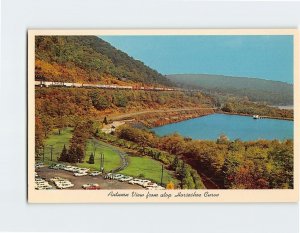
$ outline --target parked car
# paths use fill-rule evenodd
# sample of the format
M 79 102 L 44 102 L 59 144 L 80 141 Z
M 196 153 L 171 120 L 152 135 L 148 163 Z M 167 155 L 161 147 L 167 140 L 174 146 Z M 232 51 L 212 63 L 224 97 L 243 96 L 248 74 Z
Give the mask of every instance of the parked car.
M 66 166 L 64 169 L 64 170 L 69 171 L 73 171 L 73 166 Z
M 151 183 L 153 182 L 147 183 L 147 182 L 143 184 L 143 187 L 148 188 L 146 187 L 151 187 L 155 188 L 159 186 L 155 183 Z
M 118 180 L 122 179 L 124 176 L 125 175 L 119 174 L 115 174 L 113 177 L 113 179 Z
M 59 177 L 53 177 L 55 178 L 51 178 L 50 181 L 55 182 L 55 181 L 64 180 L 63 178 Z
M 98 188 L 96 187 L 100 188 L 99 184 L 95 183 L 87 183 L 89 184 L 84 184 L 82 187 L 82 188 L 87 189 L 93 187 Z
M 78 168 L 77 171 L 82 172 L 87 172 L 91 169 L 87 168 Z
M 134 177 L 129 176 L 125 176 L 122 178 L 118 180 L 122 182 L 126 182 L 134 179 L 132 178 Z
M 137 184 L 142 185 L 143 184 L 142 180 L 143 181 L 142 179 L 138 179 L 136 178 L 131 180 L 127 183 L 132 184 Z
M 35 168 L 40 168 L 45 167 L 45 166 L 43 162 L 39 162 L 35 164 Z
M 151 183 L 151 181 L 149 180 L 142 180 L 141 183 L 138 184 L 144 187 L 149 183 Z
M 107 179 L 112 179 L 113 177 L 113 173 L 107 173 L 104 178 Z
M 87 190 L 98 190 L 101 188 L 98 186 L 90 186 L 85 189 Z
M 59 168 L 57 169 L 65 170 L 63 169 L 67 166 L 63 164 L 58 164 L 55 166 Z
M 92 172 L 88 175 L 93 176 L 97 176 L 103 173 L 99 171 L 94 171 Z
M 57 188 L 62 189 L 69 188 L 74 186 L 74 184 L 70 183 L 58 183 L 56 184 Z
M 84 172 L 77 172 L 73 174 L 75 175 L 73 176 L 79 177 L 88 175 L 88 173 Z

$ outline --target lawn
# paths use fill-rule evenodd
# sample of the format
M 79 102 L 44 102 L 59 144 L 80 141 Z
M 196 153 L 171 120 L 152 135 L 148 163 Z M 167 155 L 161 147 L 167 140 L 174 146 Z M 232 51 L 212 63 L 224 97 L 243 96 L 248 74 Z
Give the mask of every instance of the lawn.
M 52 157 L 53 161 L 57 161 L 61 153 L 64 146 L 65 144 L 67 148 L 69 147 L 69 143 L 72 136 L 72 128 L 64 128 L 66 129 L 62 130 L 60 135 L 58 134 L 58 130 L 53 130 L 48 136 L 46 140 L 45 141 L 45 162 L 50 162 L 51 160 L 51 144 L 52 146 Z
M 121 160 L 119 155 L 118 154 L 118 149 L 106 143 L 99 141 L 95 139 L 89 139 L 87 143 L 85 154 L 84 163 L 81 163 L 77 165 L 80 167 L 84 167 L 89 168 L 92 170 L 100 170 L 100 153 L 104 153 L 104 169 L 107 173 L 108 172 L 120 166 L 121 164 Z M 91 153 L 94 152 L 94 147 L 95 149 L 95 155 L 96 153 L 95 160 L 95 164 L 89 164 L 88 161 Z
M 116 168 L 120 166 L 121 160 L 118 154 L 118 150 L 114 147 L 110 145 L 100 141 L 94 139 L 90 139 L 87 143 L 85 154 L 84 163 L 76 164 L 80 167 L 84 167 L 89 168 L 92 170 L 100 170 L 100 153 L 104 153 L 104 167 L 105 171 L 109 171 Z M 67 149 L 69 148 L 70 140 L 72 137 L 72 128 L 66 128 L 62 130 L 60 135 L 58 134 L 58 130 L 53 130 L 49 135 L 45 141 L 45 163 L 47 164 L 56 163 L 61 153 L 64 146 L 65 145 Z M 95 160 L 95 164 L 90 164 L 86 162 L 89 160 L 90 153 L 94 152 L 94 145 L 96 149 L 95 152 L 96 153 Z M 52 162 L 51 162 L 51 144 L 52 146 Z M 42 161 L 42 156 L 41 159 Z
M 92 170 L 100 170 L 100 154 L 103 153 L 104 155 L 104 169 L 106 173 L 114 169 L 119 167 L 121 164 L 121 159 L 119 155 L 120 149 L 111 145 L 95 139 L 89 139 L 86 146 L 84 162 L 76 165 L 82 167 L 90 168 Z M 154 181 L 160 184 L 161 178 L 161 163 L 148 157 L 139 157 L 127 156 L 129 164 L 125 169 L 119 172 L 119 173 L 136 177 L 142 176 L 143 177 Z M 72 137 L 72 128 L 66 128 L 62 130 L 60 135 L 58 134 L 58 130 L 54 130 L 48 137 L 45 141 L 45 163 L 47 164 L 56 163 L 60 155 L 64 145 L 69 149 L 70 140 Z M 172 181 L 175 185 L 179 182 L 173 177 L 172 172 L 164 169 L 163 179 L 163 183 L 166 184 Z M 89 164 L 88 162 L 90 154 L 95 150 L 95 164 Z M 52 158 L 53 162 L 51 162 L 51 144 L 52 146 Z
M 162 164 L 158 161 L 152 159 L 148 157 L 138 157 L 128 156 L 129 162 L 129 166 L 122 171 L 119 172 L 119 173 L 135 177 L 143 176 L 145 179 L 149 179 L 158 183 L 162 182 L 161 181 L 161 176 Z M 178 182 L 174 177 L 173 179 L 172 173 L 169 171 L 164 169 L 163 178 L 163 183 L 166 184 L 170 182 L 171 181 L 175 184 L 179 183 Z

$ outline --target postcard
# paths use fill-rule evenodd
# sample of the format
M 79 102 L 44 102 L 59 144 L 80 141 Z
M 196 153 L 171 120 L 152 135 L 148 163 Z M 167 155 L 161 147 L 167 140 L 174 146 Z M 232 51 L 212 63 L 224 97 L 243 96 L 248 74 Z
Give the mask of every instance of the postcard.
M 247 202 L 298 202 L 299 136 L 299 49 L 299 31 L 294 29 L 213 29 L 79 30 L 28 30 L 28 203 L 102 203 Z

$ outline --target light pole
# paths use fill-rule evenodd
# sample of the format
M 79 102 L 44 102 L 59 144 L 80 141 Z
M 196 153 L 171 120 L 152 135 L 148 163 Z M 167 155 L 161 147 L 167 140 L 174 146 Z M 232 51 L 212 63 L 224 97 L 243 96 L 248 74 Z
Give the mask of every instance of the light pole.
M 53 145 L 50 145 L 51 155 L 51 161 L 53 161 L 53 157 L 52 159 L 53 153 Z

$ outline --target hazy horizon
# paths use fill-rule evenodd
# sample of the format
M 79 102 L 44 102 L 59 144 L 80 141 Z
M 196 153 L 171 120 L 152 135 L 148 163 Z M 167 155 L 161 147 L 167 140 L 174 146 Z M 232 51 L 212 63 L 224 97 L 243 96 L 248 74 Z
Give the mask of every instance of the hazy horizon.
M 165 75 L 184 74 L 198 74 L 219 75 L 246 78 L 254 78 L 274 81 L 278 81 L 293 84 L 293 36 L 286 35 L 252 36 L 247 35 L 243 36 L 236 35 L 222 36 L 217 36 L 192 35 L 188 36 L 98 36 L 102 39 L 108 42 L 113 46 L 126 53 L 133 58 L 141 61 L 148 66 Z

